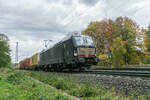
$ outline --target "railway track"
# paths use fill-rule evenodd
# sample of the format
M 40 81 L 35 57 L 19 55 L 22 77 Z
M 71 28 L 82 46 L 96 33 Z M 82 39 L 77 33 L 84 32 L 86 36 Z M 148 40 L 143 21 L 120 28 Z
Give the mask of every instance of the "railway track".
M 150 71 L 143 71 L 137 70 L 139 71 L 133 70 L 87 70 L 83 73 L 92 74 L 99 74 L 108 75 L 112 75 L 125 76 L 139 77 L 147 77 L 148 78 L 149 77 L 150 79 Z
M 69 72 L 71 71 L 65 71 L 59 72 L 57 73 L 62 73 L 77 74 L 89 74 L 104 75 L 112 75 L 123 76 L 138 77 L 143 77 L 150 78 L 150 68 L 125 68 L 123 69 L 119 68 L 121 69 L 115 68 L 100 68 L 102 69 L 93 70 L 89 70 L 77 71 L 73 71 Z
M 150 71 L 150 66 L 148 67 L 131 67 L 117 68 L 108 68 L 102 67 L 104 68 L 97 68 L 93 70 L 126 70 L 130 71 L 128 70 L 135 71 Z
M 76 74 L 74 73 L 81 74 L 79 73 L 84 74 L 93 74 L 100 75 L 98 74 L 107 75 L 112 75 L 123 76 L 138 77 L 147 77 L 148 78 L 149 77 L 150 79 L 150 68 L 136 68 L 132 67 L 134 68 L 102 68 L 94 70 L 85 70 L 81 72 L 79 71 L 74 71 L 70 72 L 64 71 L 63 72 L 67 73 L 71 73 Z

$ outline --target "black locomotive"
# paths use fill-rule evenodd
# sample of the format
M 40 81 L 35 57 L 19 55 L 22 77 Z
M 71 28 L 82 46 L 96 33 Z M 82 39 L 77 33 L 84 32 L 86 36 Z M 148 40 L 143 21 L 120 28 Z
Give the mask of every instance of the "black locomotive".
M 94 64 L 97 64 L 98 60 L 98 58 L 96 56 L 96 48 L 92 39 L 90 38 L 92 37 L 77 34 L 73 34 L 73 35 L 68 36 L 58 43 L 54 45 L 54 46 L 46 50 L 41 52 L 39 56 L 39 59 L 38 66 L 35 68 L 40 69 L 51 70 L 60 71 L 64 69 L 71 69 L 69 70 L 76 69 L 90 68 L 88 67 Z

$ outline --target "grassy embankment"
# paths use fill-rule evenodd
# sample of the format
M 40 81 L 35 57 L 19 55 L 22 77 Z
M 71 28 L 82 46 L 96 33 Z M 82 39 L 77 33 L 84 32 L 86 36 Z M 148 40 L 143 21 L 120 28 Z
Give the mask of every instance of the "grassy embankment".
M 17 71 L 9 69 L 0 69 L 0 100 L 71 100 L 71 98 L 62 93 L 63 92 L 56 90 L 58 89 L 53 88 L 48 85 L 43 83 L 28 76 L 24 73 L 20 71 Z
M 32 100 L 30 99 L 37 100 L 70 100 L 72 99 L 68 97 L 62 93 L 62 91 L 74 96 L 81 98 L 83 100 L 136 100 L 150 100 L 143 96 L 135 97 L 131 96 L 129 97 L 125 97 L 120 94 L 121 95 L 117 94 L 117 95 L 112 91 L 110 91 L 103 89 L 99 86 L 92 85 L 92 87 L 90 84 L 84 85 L 85 84 L 80 84 L 71 78 L 66 78 L 58 76 L 55 76 L 51 74 L 42 72 L 39 73 L 37 72 L 17 71 L 8 69 L 0 69 L 0 100 L 6 100 L 10 99 L 15 100 Z M 56 88 L 50 88 L 50 86 L 52 86 Z
M 56 89 L 61 89 L 61 90 L 66 92 L 71 95 L 81 98 L 83 100 L 150 100 L 150 95 L 145 95 L 147 96 L 143 95 L 138 96 L 135 94 L 131 94 L 127 97 L 128 96 L 124 96 L 121 94 L 117 94 L 112 90 L 108 90 L 104 89 L 98 85 L 90 84 L 87 83 L 86 85 L 84 84 L 80 84 L 75 80 L 71 78 L 73 77 L 67 78 L 69 77 L 60 77 L 60 76 L 55 74 L 55 77 L 52 73 L 38 72 L 28 72 L 28 76 L 29 75 L 34 78 L 41 81 L 42 82 L 46 84 L 48 84 L 52 86 L 58 88 Z

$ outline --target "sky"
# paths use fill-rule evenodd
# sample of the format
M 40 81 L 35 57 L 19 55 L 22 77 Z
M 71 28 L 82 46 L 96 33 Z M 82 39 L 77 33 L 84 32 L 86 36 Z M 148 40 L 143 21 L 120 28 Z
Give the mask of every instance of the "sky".
M 44 45 L 44 40 L 51 40 L 53 41 L 49 43 L 49 46 L 51 46 L 59 41 L 64 37 L 70 33 L 75 31 L 80 32 L 84 30 L 88 25 L 90 22 L 95 21 L 99 21 L 101 20 L 110 18 L 114 20 L 118 17 L 122 16 L 126 16 L 137 22 L 137 24 L 141 26 L 142 27 L 147 28 L 150 23 L 150 0 L 0 0 L 0 33 L 2 33 L 8 36 L 10 40 L 9 41 L 10 46 L 11 50 L 11 54 L 12 62 L 15 62 L 15 56 L 16 42 L 20 43 L 18 47 L 19 53 L 18 52 L 19 57 L 19 61 L 27 57 L 31 57 L 34 53 L 39 52 L 45 48 Z

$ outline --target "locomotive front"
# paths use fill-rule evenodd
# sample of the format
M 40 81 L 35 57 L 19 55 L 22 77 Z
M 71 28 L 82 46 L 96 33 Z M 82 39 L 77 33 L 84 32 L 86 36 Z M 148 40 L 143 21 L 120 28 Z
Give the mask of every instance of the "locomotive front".
M 96 47 L 92 39 L 90 38 L 92 37 L 81 35 L 77 36 L 75 36 L 73 37 L 74 49 L 74 56 L 76 57 L 76 61 L 80 64 L 89 65 L 97 64 L 98 62 L 98 58 L 96 56 Z

